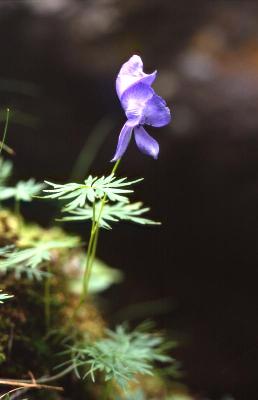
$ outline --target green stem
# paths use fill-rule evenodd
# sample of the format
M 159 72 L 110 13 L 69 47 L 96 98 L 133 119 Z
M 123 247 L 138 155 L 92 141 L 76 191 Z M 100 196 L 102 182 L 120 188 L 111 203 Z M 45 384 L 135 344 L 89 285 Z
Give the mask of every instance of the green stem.
M 104 382 L 103 385 L 105 385 L 104 388 L 102 396 L 102 398 L 100 399 L 105 400 L 109 400 L 111 397 L 112 389 L 114 389 L 113 385 L 112 387 L 112 382 L 110 381 L 106 381 L 108 382 Z
M 87 252 L 86 259 L 86 263 L 84 271 L 83 282 L 83 289 L 81 302 L 86 297 L 87 293 L 88 284 L 90 277 L 90 272 L 91 274 L 90 267 L 90 261 L 93 247 L 95 234 L 95 225 L 96 221 L 95 210 L 95 201 L 93 204 L 93 216 L 91 230 L 90 238 L 88 247 Z
M 87 253 L 86 264 L 83 281 L 83 298 L 86 298 L 88 294 L 88 290 L 91 273 L 95 258 L 98 241 L 99 233 L 99 224 L 104 207 L 106 202 L 107 197 L 106 193 L 102 199 L 97 219 L 95 217 L 95 207 L 94 205 L 93 214 L 93 218 L 92 223 L 91 234 Z M 118 159 L 115 164 L 111 172 L 111 174 L 115 174 L 120 162 L 120 159 Z
M 21 213 L 20 208 L 20 201 L 17 199 L 15 199 L 15 214 L 18 221 L 18 227 L 19 233 L 21 233 L 23 226 L 23 222 Z
M 10 110 L 8 107 L 6 110 L 6 117 L 3 136 L 1 143 L 0 141 L 0 155 L 5 145 L 4 143 L 5 143 L 8 127 L 9 122 Z
M 50 267 L 48 262 L 47 265 L 47 270 L 48 274 L 45 281 L 45 288 L 44 299 L 45 315 L 46 329 L 46 333 L 48 333 L 50 326 Z
M 84 302 L 85 299 L 87 298 L 88 292 L 89 283 L 94 262 L 96 253 L 97 246 L 99 233 L 99 223 L 101 216 L 106 200 L 107 196 L 104 194 L 101 204 L 97 219 L 96 218 L 96 210 L 95 203 L 93 203 L 93 215 L 89 242 L 87 250 L 86 263 L 83 276 L 83 289 L 81 295 L 80 300 L 77 306 L 74 310 L 72 317 L 70 320 L 69 327 L 74 321 L 78 311 Z M 114 174 L 116 171 L 120 162 L 120 158 L 115 164 L 110 174 Z
M 93 236 L 91 251 L 91 252 L 88 258 L 86 259 L 89 260 L 89 261 L 86 266 L 85 276 L 83 292 L 84 297 L 86 297 L 88 294 L 88 288 L 91 274 L 95 258 L 98 240 L 99 232 L 99 227 L 98 223 L 97 226 L 95 223 L 95 228 Z
M 21 390 L 25 388 L 23 387 L 20 387 L 13 389 L 5 393 L 0 396 L 0 400 L 4 399 L 6 400 L 10 399 L 10 396 L 9 395 L 13 393 Z

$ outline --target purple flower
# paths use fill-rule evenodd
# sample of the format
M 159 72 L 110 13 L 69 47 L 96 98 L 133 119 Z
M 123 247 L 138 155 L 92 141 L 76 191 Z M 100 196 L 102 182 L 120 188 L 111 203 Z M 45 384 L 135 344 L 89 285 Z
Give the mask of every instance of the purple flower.
M 159 127 L 167 125 L 171 119 L 170 111 L 164 100 L 155 93 L 151 86 L 156 77 L 157 71 L 155 71 L 151 74 L 145 74 L 143 71 L 143 64 L 141 58 L 137 55 L 133 55 L 127 62 L 123 64 L 117 77 L 116 84 L 116 90 L 122 106 L 128 119 L 122 129 L 119 136 L 116 152 L 112 161 L 116 161 L 122 157 L 126 150 L 131 138 L 133 132 L 138 147 L 142 152 L 157 159 L 159 151 L 159 143 L 147 133 L 142 125 L 150 125 L 155 127 Z

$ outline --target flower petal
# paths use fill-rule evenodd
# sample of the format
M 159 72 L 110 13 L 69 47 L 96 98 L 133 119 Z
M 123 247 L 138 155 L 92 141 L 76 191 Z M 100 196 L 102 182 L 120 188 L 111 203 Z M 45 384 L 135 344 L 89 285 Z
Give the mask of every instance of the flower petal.
M 135 138 L 136 143 L 138 147 L 143 153 L 151 156 L 155 159 L 157 159 L 159 152 L 159 146 L 158 142 L 147 133 L 145 129 L 141 126 L 137 126 L 134 130 Z
M 142 123 L 153 126 L 157 127 L 161 127 L 167 125 L 171 120 L 171 116 L 169 108 L 166 106 L 166 102 L 159 96 L 155 94 L 147 101 L 147 102 L 143 111 L 143 113 L 144 119 L 142 119 Z
M 128 119 L 128 124 L 131 126 L 135 126 L 141 124 L 142 119 L 145 115 L 144 112 L 147 102 L 152 98 L 154 94 L 154 90 L 149 86 L 141 82 L 133 84 L 126 90 L 121 98 L 121 104 L 125 111 L 126 115 Z
M 112 160 L 110 161 L 116 161 L 123 156 L 123 155 L 127 148 L 131 138 L 133 128 L 126 123 L 125 123 L 120 133 L 119 137 L 116 151 L 114 156 Z
M 127 62 L 123 64 L 119 72 L 116 82 L 116 91 L 120 100 L 125 91 L 132 85 L 140 81 L 144 83 L 149 86 L 152 84 L 156 77 L 157 71 L 155 71 L 151 74 L 145 74 L 143 71 L 143 63 L 141 59 L 138 55 L 133 55 Z

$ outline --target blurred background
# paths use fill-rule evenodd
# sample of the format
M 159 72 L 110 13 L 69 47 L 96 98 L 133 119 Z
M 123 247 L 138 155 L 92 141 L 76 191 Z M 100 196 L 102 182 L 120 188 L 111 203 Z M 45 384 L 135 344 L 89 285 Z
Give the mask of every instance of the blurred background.
M 7 142 L 15 151 L 16 178 L 32 177 L 62 182 L 81 179 L 90 171 L 95 174 L 109 173 L 118 135 L 125 119 L 115 92 L 114 84 L 119 67 L 133 54 L 141 54 L 146 72 L 160 71 L 154 86 L 158 94 L 165 98 L 173 113 L 173 120 L 169 127 L 148 130 L 160 141 L 160 158 L 155 161 L 141 154 L 132 142 L 118 173 L 131 177 L 145 177 L 144 182 L 137 186 L 135 197 L 152 207 L 151 216 L 163 223 L 162 227 L 146 228 L 122 224 L 101 235 L 99 256 L 111 265 L 122 269 L 126 277 L 124 284 L 110 289 L 106 294 L 106 314 L 113 325 L 125 319 L 135 322 L 147 318 L 153 319 L 180 342 L 174 356 L 181 362 L 184 373 L 182 380 L 198 398 L 221 399 L 227 395 L 237 399 L 253 399 L 257 396 L 258 332 L 258 296 L 257 292 L 258 264 L 258 3 L 254 1 L 156 0 L 0 0 L 0 109 L 11 107 L 12 115 Z M 36 202 L 25 210 L 28 218 L 47 224 L 56 212 L 49 204 Z M 84 235 L 84 228 L 74 224 L 69 228 Z

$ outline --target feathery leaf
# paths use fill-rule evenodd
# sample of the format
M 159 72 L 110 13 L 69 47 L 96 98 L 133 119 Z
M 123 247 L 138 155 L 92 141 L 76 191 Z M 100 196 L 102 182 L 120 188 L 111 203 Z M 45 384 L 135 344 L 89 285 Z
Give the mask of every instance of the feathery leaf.
M 34 279 L 41 280 L 43 277 L 48 275 L 48 273 L 40 269 L 44 263 L 51 260 L 51 250 L 59 248 L 74 247 L 78 242 L 76 238 L 68 238 L 70 239 L 59 241 L 37 242 L 30 248 L 22 249 L 16 249 L 11 252 L 10 245 L 1 251 L 0 255 L 5 258 L 0 261 L 0 272 L 6 273 L 8 271 L 14 271 L 16 277 L 19 278 L 24 272 L 29 279 Z
M 101 372 L 104 376 L 105 381 L 114 380 L 122 389 L 126 390 L 129 381 L 135 381 L 138 374 L 152 375 L 155 362 L 169 363 L 174 360 L 164 353 L 163 346 L 165 342 L 163 337 L 159 335 L 146 332 L 143 328 L 139 328 L 129 333 L 124 326 L 118 326 L 115 331 L 107 330 L 106 337 L 98 340 L 92 343 L 85 343 L 77 346 L 71 347 L 62 354 L 70 354 L 71 358 L 69 361 L 60 365 L 72 364 L 77 375 L 81 377 L 81 370 L 83 378 L 90 376 L 94 383 L 96 373 Z
M 157 225 L 161 223 L 142 217 L 142 213 L 143 214 L 149 211 L 149 207 L 142 208 L 142 202 L 130 203 L 119 202 L 111 205 L 107 204 L 103 207 L 101 215 L 99 222 L 100 227 L 107 229 L 111 229 L 110 222 L 117 222 L 120 220 L 125 220 L 144 225 Z M 59 220 L 61 221 L 70 221 L 93 220 L 93 208 L 87 205 L 83 208 L 78 208 L 74 210 L 70 210 L 69 213 L 70 215 Z M 95 215 L 98 216 L 101 208 L 101 204 L 99 201 L 95 206 Z
M 105 196 L 111 201 L 128 202 L 128 198 L 124 195 L 133 192 L 132 190 L 124 188 L 127 187 L 142 180 L 143 178 L 132 181 L 127 181 L 127 178 L 120 178 L 118 179 L 112 174 L 106 177 L 102 176 L 101 178 L 89 176 L 84 182 L 83 184 L 74 183 L 70 183 L 62 185 L 53 183 L 48 181 L 44 182 L 52 187 L 52 189 L 45 189 L 44 192 L 49 193 L 41 198 L 47 198 L 63 200 L 69 200 L 62 211 L 68 211 L 73 210 L 79 207 L 83 207 L 88 202 L 92 203 L 103 198 Z
M 44 185 L 40 183 L 36 183 L 34 179 L 32 178 L 27 181 L 19 181 L 15 187 L 10 187 L 0 186 L 0 200 L 4 200 L 12 198 L 14 198 L 18 201 L 21 201 L 30 202 L 34 196 L 38 193 L 43 189 Z

